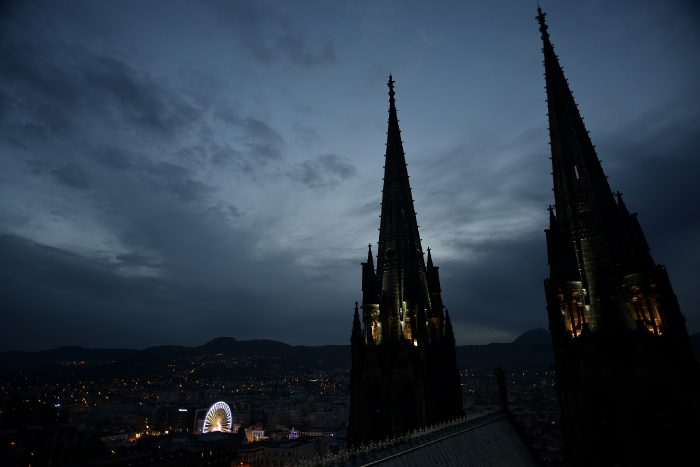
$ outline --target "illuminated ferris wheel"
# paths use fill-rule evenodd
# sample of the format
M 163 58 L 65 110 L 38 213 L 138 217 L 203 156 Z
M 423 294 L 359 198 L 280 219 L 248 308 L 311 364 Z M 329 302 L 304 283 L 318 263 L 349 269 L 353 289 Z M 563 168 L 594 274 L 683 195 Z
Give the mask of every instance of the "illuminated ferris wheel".
M 224 432 L 228 433 L 231 432 L 232 426 L 232 414 L 229 405 L 222 401 L 220 401 L 213 404 L 209 409 L 205 417 L 202 429 L 202 433 L 219 432 Z

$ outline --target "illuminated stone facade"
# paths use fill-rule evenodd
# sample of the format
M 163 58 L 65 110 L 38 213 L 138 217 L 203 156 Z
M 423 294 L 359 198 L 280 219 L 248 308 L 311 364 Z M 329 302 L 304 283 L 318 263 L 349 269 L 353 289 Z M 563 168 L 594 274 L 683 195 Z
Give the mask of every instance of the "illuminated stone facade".
M 698 371 L 681 311 L 665 268 L 655 263 L 636 215 L 629 212 L 620 194 L 613 195 L 551 43 L 542 11 L 537 9 L 543 45 L 555 208 L 550 208 L 550 227 L 546 231 L 550 275 L 545 284 L 550 329 L 556 357 L 557 384 L 565 427 L 567 465 L 671 465 L 692 447 L 691 441 L 698 435 Z
M 351 342 L 352 351 L 351 392 L 348 444 L 357 445 L 404 433 L 415 428 L 457 417 L 462 414 L 461 389 L 456 365 L 455 342 L 449 316 L 442 303 L 438 268 L 434 266 L 429 248 L 426 264 L 419 234 L 396 111 L 393 82 L 390 75 L 388 84 L 390 101 L 377 265 L 375 270 L 370 244 L 367 262 L 362 264 L 362 297 L 361 316 L 356 303 Z

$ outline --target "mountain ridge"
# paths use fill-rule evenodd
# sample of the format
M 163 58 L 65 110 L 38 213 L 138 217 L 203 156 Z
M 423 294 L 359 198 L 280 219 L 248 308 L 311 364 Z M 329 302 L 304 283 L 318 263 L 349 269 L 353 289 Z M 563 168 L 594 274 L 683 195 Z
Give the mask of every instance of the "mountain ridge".
M 239 340 L 232 337 L 218 337 L 198 346 L 166 345 L 148 347 L 140 350 L 120 348 L 108 349 L 67 346 L 33 352 L 13 351 L 0 352 L 0 373 L 28 372 L 54 369 L 69 366 L 99 366 L 126 371 L 146 370 L 167 361 L 179 358 L 224 355 L 275 359 L 294 365 L 328 368 L 350 368 L 350 346 L 334 344 L 316 346 L 292 345 L 278 341 L 265 339 Z M 459 368 L 491 368 L 499 366 L 507 368 L 539 368 L 550 367 L 554 362 L 549 332 L 541 327 L 524 332 L 510 343 L 494 343 L 479 345 L 459 345 L 456 349 Z M 700 332 L 689 336 L 696 355 L 700 355 Z

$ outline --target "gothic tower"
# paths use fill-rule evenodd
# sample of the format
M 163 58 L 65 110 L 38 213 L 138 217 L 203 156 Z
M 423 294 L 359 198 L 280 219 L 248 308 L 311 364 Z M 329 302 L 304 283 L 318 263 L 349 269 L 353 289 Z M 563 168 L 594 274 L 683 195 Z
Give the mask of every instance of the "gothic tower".
M 462 412 L 461 389 L 456 363 L 455 342 L 449 315 L 442 305 L 438 268 L 434 266 L 429 248 L 426 267 L 417 224 L 395 103 L 394 80 L 389 76 L 389 114 L 376 270 L 370 244 L 366 263 L 362 263 L 362 317 L 356 304 L 351 340 L 352 355 L 350 415 L 348 433 L 348 445 L 357 445 L 403 433 L 417 427 L 460 416 Z
M 654 261 L 636 215 L 629 212 L 619 192 L 613 195 L 551 43 L 544 13 L 538 8 L 538 19 L 543 47 L 555 207 L 550 209 L 550 227 L 546 231 L 550 275 L 545 284 L 549 323 L 556 361 L 557 384 L 564 425 L 567 465 L 670 465 L 692 446 L 691 440 L 697 440 L 698 426 L 697 368 L 682 314 L 665 268 Z

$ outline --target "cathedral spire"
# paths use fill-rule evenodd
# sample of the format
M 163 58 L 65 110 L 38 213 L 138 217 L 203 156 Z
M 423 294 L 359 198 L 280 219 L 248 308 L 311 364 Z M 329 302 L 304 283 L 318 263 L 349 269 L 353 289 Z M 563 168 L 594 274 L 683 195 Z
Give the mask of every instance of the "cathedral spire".
M 625 306 L 613 283 L 620 265 L 616 257 L 616 227 L 618 216 L 618 208 L 563 71 L 553 47 L 545 20 L 546 15 L 539 6 L 537 18 L 543 44 L 545 75 L 555 206 L 555 211 L 551 217 L 573 240 L 575 268 L 558 270 L 567 271 L 568 276 L 559 278 L 581 283 L 583 300 L 588 322 L 594 330 L 628 327 L 632 324 L 625 317 Z
M 454 340 L 444 340 L 443 313 L 438 268 L 434 266 L 430 252 L 426 269 L 413 202 L 397 114 L 394 81 L 390 74 L 388 82 L 389 110 L 377 259 L 375 270 L 371 245 L 368 246 L 367 261 L 362 263 L 362 325 L 356 305 L 353 328 L 352 365 L 350 376 L 350 403 L 348 429 L 348 445 L 355 446 L 400 435 L 418 427 L 453 419 L 462 415 L 461 387 L 457 367 Z
M 416 307 L 423 310 L 430 306 L 430 302 L 425 274 L 425 268 L 416 215 L 414 207 L 397 113 L 393 78 L 390 74 L 388 82 L 389 112 L 380 229 L 378 248 L 377 271 L 386 323 L 390 327 L 386 331 L 386 335 L 389 339 L 400 338 L 402 332 L 400 323 L 405 315 L 411 315 Z
M 577 223 L 575 204 L 582 195 L 585 199 L 586 209 L 607 217 L 614 208 L 614 199 L 601 165 L 567 81 L 551 42 L 545 19 L 546 15 L 539 6 L 537 18 L 543 43 L 543 47 L 550 139 L 552 147 L 552 158 L 556 212 L 558 217 L 562 217 L 567 223 Z
M 693 424 L 698 418 L 698 375 L 683 316 L 665 268 L 654 261 L 636 215 L 630 213 L 620 194 L 613 196 L 551 42 L 544 14 L 539 7 L 537 18 L 543 47 L 555 209 L 550 208 L 550 225 L 546 232 L 550 273 L 544 284 L 555 360 L 557 390 L 559 394 L 567 465 L 578 466 L 601 465 L 650 465 L 675 464 L 691 454 L 697 434 Z M 653 432 L 654 442 L 665 447 L 662 453 L 644 449 L 643 440 Z

